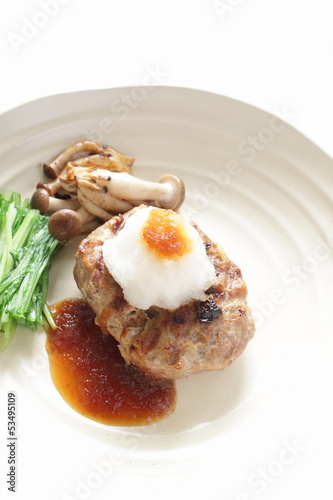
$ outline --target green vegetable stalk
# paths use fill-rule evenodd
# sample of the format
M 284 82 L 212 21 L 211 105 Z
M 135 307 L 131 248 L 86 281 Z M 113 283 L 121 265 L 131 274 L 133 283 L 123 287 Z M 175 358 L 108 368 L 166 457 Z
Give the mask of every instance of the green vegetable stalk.
M 61 246 L 58 240 L 51 236 L 48 230 L 48 217 L 40 214 L 38 210 L 31 209 L 29 200 L 21 200 L 21 196 L 17 193 L 7 190 L 0 194 L 0 351 L 6 349 L 13 338 L 18 324 L 35 331 L 38 325 L 44 324 L 45 320 L 54 326 L 51 314 L 47 307 L 46 298 L 49 280 L 49 272 L 53 256 Z

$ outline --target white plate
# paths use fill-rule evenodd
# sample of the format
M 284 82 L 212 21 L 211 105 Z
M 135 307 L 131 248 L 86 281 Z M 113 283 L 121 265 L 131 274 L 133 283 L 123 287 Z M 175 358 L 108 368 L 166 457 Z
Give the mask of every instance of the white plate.
M 6 450 L 6 393 L 13 390 L 18 396 L 17 498 L 54 499 L 92 498 L 99 499 L 124 494 L 146 499 L 178 497 L 185 492 L 189 498 L 200 499 L 207 494 L 214 499 L 295 498 L 325 498 L 332 489 L 330 469 L 333 377 L 331 321 L 333 230 L 333 208 L 332 195 L 333 161 L 306 138 L 281 120 L 243 103 L 220 96 L 194 90 L 162 87 L 139 87 L 80 92 L 44 98 L 17 108 L 1 116 L 0 187 L 14 189 L 29 197 L 41 175 L 41 164 L 74 142 L 86 138 L 102 141 L 135 158 L 134 175 L 156 181 L 163 173 L 175 173 L 185 180 L 187 195 L 183 212 L 199 223 L 213 239 L 218 240 L 232 260 L 240 266 L 249 289 L 249 298 L 257 323 L 256 334 L 243 355 L 224 371 L 197 375 L 177 382 L 178 404 L 173 416 L 152 426 L 138 428 L 108 427 L 88 420 L 74 412 L 61 398 L 50 379 L 44 333 L 20 330 L 9 349 L 1 355 L 1 481 L 8 467 Z M 79 295 L 72 277 L 73 257 L 77 245 L 77 240 L 58 255 L 52 269 L 49 296 L 50 302 Z

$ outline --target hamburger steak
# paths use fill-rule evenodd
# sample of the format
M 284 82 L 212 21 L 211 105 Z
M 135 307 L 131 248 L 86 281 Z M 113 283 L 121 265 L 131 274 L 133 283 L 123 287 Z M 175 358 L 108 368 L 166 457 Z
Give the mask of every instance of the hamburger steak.
M 206 300 L 193 300 L 173 310 L 153 306 L 146 310 L 139 309 L 130 305 L 124 298 L 122 289 L 109 272 L 104 262 L 102 248 L 105 241 L 115 236 L 122 228 L 128 218 L 141 207 L 137 207 L 122 215 L 116 216 L 92 232 L 80 245 L 77 252 L 74 276 L 78 287 L 96 315 L 95 322 L 105 334 L 110 334 L 118 341 L 120 351 L 126 362 L 134 364 L 151 375 L 162 378 L 175 379 L 208 370 L 221 370 L 227 366 L 242 353 L 254 333 L 254 323 L 247 302 L 247 288 L 239 268 L 231 262 L 220 247 L 209 239 L 207 235 L 193 223 L 204 244 L 207 256 L 215 268 L 216 283 L 205 291 Z

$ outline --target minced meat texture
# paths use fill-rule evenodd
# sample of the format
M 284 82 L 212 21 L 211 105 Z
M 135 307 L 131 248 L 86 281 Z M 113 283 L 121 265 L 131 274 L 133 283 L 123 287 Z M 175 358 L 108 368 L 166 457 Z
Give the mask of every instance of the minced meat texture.
M 222 370 L 242 353 L 254 333 L 254 323 L 247 302 L 247 288 L 239 268 L 231 262 L 220 247 L 209 239 L 207 235 L 194 224 L 205 246 L 207 255 L 214 266 L 216 275 L 216 283 L 205 292 L 208 299 L 201 301 L 193 300 L 172 311 L 153 306 L 147 310 L 138 309 L 130 305 L 124 298 L 122 290 L 110 274 L 103 261 L 102 248 L 104 241 L 116 235 L 126 223 L 127 218 L 142 207 L 137 207 L 125 214 L 116 216 L 92 232 L 80 245 L 77 252 L 74 276 L 79 288 L 96 315 L 95 321 L 105 334 L 111 334 L 118 341 L 121 354 L 127 362 L 132 363 L 153 376 L 170 379 L 175 379 L 208 370 Z

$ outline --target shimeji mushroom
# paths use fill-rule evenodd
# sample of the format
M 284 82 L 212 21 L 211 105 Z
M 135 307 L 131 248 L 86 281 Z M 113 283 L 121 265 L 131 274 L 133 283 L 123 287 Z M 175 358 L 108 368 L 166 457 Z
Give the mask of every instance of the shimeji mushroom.
M 99 225 L 99 224 L 95 216 L 87 211 L 84 207 L 81 207 L 76 211 L 69 209 L 61 209 L 55 212 L 49 219 L 48 226 L 50 234 L 60 241 L 69 241 L 81 233 L 89 232 Z
M 126 156 L 108 146 L 90 141 L 82 141 L 69 147 L 50 163 L 44 163 L 44 173 L 53 180 L 48 183 L 38 183 L 36 191 L 31 199 L 31 204 L 34 208 L 38 208 L 43 214 L 52 214 L 49 221 L 49 229 L 52 235 L 62 241 L 69 240 L 81 232 L 85 232 L 91 230 L 103 221 L 107 221 L 117 213 L 124 213 L 141 204 L 152 205 L 168 209 L 177 210 L 184 201 L 185 189 L 183 181 L 174 175 L 163 175 L 158 182 L 146 181 L 133 176 L 130 172 L 134 159 Z
M 85 207 L 87 211 L 93 214 L 100 219 L 104 221 L 108 220 L 116 213 L 123 213 L 133 208 L 133 205 L 123 200 L 118 199 L 110 195 L 102 188 L 83 180 L 82 181 L 78 180 L 78 189 L 77 193 L 78 199 L 83 207 Z
M 40 188 L 45 190 L 50 194 L 48 195 L 53 196 L 59 192 L 62 187 L 61 183 L 59 178 L 58 177 L 52 181 L 48 183 L 40 182 L 37 185 L 37 189 L 41 189 Z
M 50 163 L 44 163 L 43 167 L 45 175 L 50 178 L 57 178 L 68 163 L 76 156 L 82 153 L 95 154 L 95 157 L 86 156 L 75 161 L 85 164 L 87 166 L 99 163 L 101 166 L 107 164 L 112 164 L 113 169 L 120 171 L 124 170 L 129 172 L 134 161 L 135 160 L 120 153 L 109 146 L 92 141 L 86 140 L 72 145 L 65 150 Z
M 162 176 L 158 183 L 141 180 L 126 173 L 115 172 L 111 174 L 107 171 L 97 170 L 84 177 L 77 180 L 77 197 L 82 207 L 75 212 L 74 210 L 62 209 L 54 213 L 49 219 L 49 230 L 53 236 L 62 241 L 71 239 L 88 228 L 87 224 L 94 220 L 107 221 L 116 213 L 123 213 L 140 204 L 146 203 L 175 210 L 183 203 L 185 191 L 183 182 L 177 176 L 169 175 Z
M 33 208 L 37 208 L 44 214 L 49 214 L 65 208 L 76 210 L 80 207 L 80 203 L 77 197 L 77 189 L 76 174 L 73 176 L 73 170 L 77 171 L 81 169 L 85 171 L 100 168 L 106 169 L 110 171 L 129 172 L 134 160 L 134 159 L 120 153 L 109 146 L 90 141 L 83 141 L 72 145 L 55 158 L 51 163 L 44 163 L 44 173 L 53 180 L 47 183 L 43 182 L 39 182 L 36 190 L 31 199 L 31 204 Z M 74 159 L 77 155 L 87 153 L 87 155 Z
M 98 169 L 94 171 L 77 177 L 78 193 L 82 191 L 87 199 L 96 205 L 104 208 L 107 210 L 124 212 L 142 203 L 152 204 L 167 209 L 177 210 L 184 201 L 185 189 L 183 181 L 174 175 L 163 175 L 158 182 L 152 182 L 143 180 L 124 172 L 109 172 Z M 118 205 L 114 207 L 117 199 Z
M 42 215 L 50 214 L 62 209 L 68 209 L 77 210 L 80 206 L 80 201 L 76 198 L 58 198 L 50 195 L 46 189 L 42 188 L 38 188 L 34 193 L 31 199 L 31 207 L 39 210 Z

